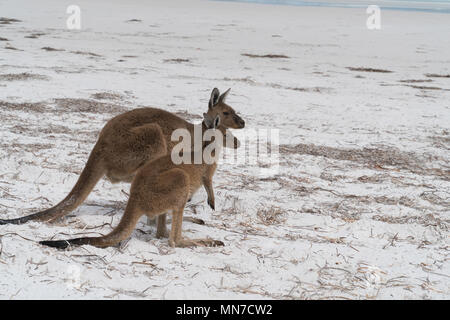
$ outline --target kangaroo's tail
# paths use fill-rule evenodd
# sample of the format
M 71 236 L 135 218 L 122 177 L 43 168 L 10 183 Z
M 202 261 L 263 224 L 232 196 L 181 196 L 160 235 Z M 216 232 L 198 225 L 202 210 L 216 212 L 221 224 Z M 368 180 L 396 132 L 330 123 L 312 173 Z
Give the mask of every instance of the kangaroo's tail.
M 32 220 L 47 221 L 52 221 L 65 215 L 66 215 L 76 209 L 87 197 L 97 183 L 104 175 L 106 171 L 103 165 L 102 160 L 95 146 L 77 182 L 69 194 L 59 203 L 53 207 L 24 217 L 13 219 L 0 220 L 0 225 L 9 224 L 22 224 Z
M 126 239 L 131 235 L 138 221 L 142 215 L 141 211 L 137 209 L 132 198 L 130 198 L 123 216 L 118 226 L 111 232 L 105 236 L 97 237 L 86 237 L 66 240 L 44 241 L 39 242 L 40 244 L 61 249 L 65 249 L 70 246 L 85 245 L 90 245 L 102 248 L 113 246 Z

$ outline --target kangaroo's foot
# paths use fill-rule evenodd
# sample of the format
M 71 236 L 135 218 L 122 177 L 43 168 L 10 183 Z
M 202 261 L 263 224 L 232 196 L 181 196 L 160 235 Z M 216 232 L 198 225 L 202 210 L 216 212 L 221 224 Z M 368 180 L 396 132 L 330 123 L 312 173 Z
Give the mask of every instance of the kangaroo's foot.
M 224 246 L 223 242 L 219 240 L 207 239 L 190 239 L 184 238 L 179 240 L 175 243 L 175 242 L 169 240 L 169 245 L 172 247 L 179 247 L 183 248 L 190 247 L 211 247 Z
M 197 224 L 201 225 L 205 225 L 205 221 L 201 219 L 197 218 L 189 217 L 183 217 L 183 221 L 191 222 Z M 170 223 L 173 221 L 170 219 L 168 219 L 168 223 Z
M 183 217 L 183 221 L 188 221 L 196 224 L 205 225 L 205 224 L 204 220 L 198 218 L 188 217 Z

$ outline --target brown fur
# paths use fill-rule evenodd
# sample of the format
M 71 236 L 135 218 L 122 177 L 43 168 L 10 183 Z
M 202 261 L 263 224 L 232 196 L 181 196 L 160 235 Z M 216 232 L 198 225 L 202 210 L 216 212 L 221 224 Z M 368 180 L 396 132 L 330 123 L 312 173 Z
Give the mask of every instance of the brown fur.
M 31 215 L 20 218 L 7 220 L 0 220 L 0 224 L 21 224 L 31 220 L 47 221 L 51 222 L 66 215 L 76 209 L 87 197 L 100 179 L 105 176 L 112 182 L 131 182 L 138 169 L 147 163 L 167 153 L 170 154 L 176 142 L 171 142 L 171 133 L 178 128 L 184 128 L 190 131 L 193 137 L 194 125 L 171 113 L 157 108 L 140 108 L 121 114 L 108 121 L 100 133 L 99 137 L 77 182 L 67 197 L 53 207 Z M 208 107 L 207 116 L 213 119 L 219 114 L 223 128 L 243 128 L 246 124 L 224 100 L 230 89 L 221 95 L 216 87 L 212 92 Z
M 188 198 L 202 186 L 206 189 L 208 196 L 208 203 L 214 208 L 214 194 L 212 186 L 212 178 L 217 167 L 217 163 L 208 164 L 204 162 L 200 164 L 173 164 L 170 153 L 144 165 L 137 173 L 132 183 L 129 200 L 124 214 L 118 226 L 108 235 L 101 237 L 90 237 L 67 240 L 49 241 L 44 241 L 40 244 L 60 248 L 66 248 L 69 244 L 78 245 L 88 244 L 102 248 L 115 245 L 130 236 L 141 216 L 146 215 L 150 218 L 158 218 L 158 226 L 157 235 L 166 236 L 166 213 L 172 213 L 172 225 L 168 244 L 173 247 L 204 246 L 211 246 L 224 245 L 221 241 L 209 239 L 186 239 L 181 237 L 183 212 Z M 223 134 L 225 146 L 226 128 L 219 126 L 218 128 Z M 238 140 L 234 138 L 234 149 L 239 146 Z M 203 121 L 202 126 L 203 131 L 208 128 Z M 191 152 L 191 159 L 194 159 L 194 152 Z

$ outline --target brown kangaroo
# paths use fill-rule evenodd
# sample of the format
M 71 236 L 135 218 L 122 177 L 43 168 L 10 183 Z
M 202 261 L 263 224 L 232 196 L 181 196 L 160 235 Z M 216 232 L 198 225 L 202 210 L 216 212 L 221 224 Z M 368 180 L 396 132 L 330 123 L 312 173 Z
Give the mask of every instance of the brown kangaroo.
M 171 135 L 174 130 L 184 128 L 190 131 L 193 137 L 194 124 L 188 122 L 172 113 L 156 108 L 139 108 L 117 116 L 108 121 L 100 133 L 99 137 L 77 182 L 68 195 L 60 202 L 51 208 L 21 218 L 0 220 L 0 224 L 21 224 L 33 220 L 52 222 L 57 219 L 66 215 L 74 210 L 85 200 L 99 180 L 106 175 L 112 183 L 123 181 L 131 182 L 137 170 L 147 163 L 168 152 L 170 154 L 176 142 L 171 142 Z M 220 95 L 219 89 L 213 88 L 208 106 L 207 117 L 213 119 L 220 114 L 222 126 L 226 128 L 240 129 L 245 127 L 245 121 L 235 113 L 233 108 L 224 102 L 230 89 Z
M 212 156 L 213 158 L 220 147 L 215 140 L 211 142 L 203 142 L 201 152 L 202 160 L 200 164 L 190 163 L 175 164 L 172 160 L 172 155 L 168 154 L 144 165 L 137 173 L 131 185 L 130 196 L 123 216 L 117 227 L 110 233 L 101 237 L 87 237 L 67 240 L 41 241 L 43 245 L 64 249 L 71 245 L 91 245 L 102 248 L 112 246 L 129 237 L 135 228 L 138 221 L 144 214 L 151 218 L 158 217 L 158 227 L 157 234 L 164 235 L 166 223 L 165 218 L 166 213 L 172 213 L 172 224 L 169 239 L 169 245 L 173 247 L 206 246 L 213 246 L 224 245 L 221 241 L 209 239 L 187 239 L 181 237 L 183 211 L 189 197 L 203 185 L 208 195 L 208 202 L 213 208 L 214 204 L 214 196 L 212 184 L 212 178 L 217 166 L 215 157 L 209 163 L 204 161 L 203 156 L 205 148 L 213 144 Z M 205 118 L 202 124 L 202 132 L 211 129 L 217 129 L 221 132 L 224 146 L 226 143 L 226 136 L 231 134 L 220 124 L 220 118 L 218 114 L 213 121 L 204 113 Z M 233 148 L 239 147 L 239 141 L 233 135 Z M 191 151 L 189 159 L 194 159 L 196 151 Z

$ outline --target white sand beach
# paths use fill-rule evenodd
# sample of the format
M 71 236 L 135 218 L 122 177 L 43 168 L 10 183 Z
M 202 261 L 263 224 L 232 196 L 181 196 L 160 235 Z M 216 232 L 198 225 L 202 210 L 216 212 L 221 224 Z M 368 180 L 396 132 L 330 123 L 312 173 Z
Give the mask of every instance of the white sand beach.
M 381 30 L 368 30 L 365 8 L 331 8 L 269 5 L 199 0 L 149 1 L 76 1 L 81 10 L 81 30 L 69 30 L 66 26 L 68 3 L 54 0 L 35 1 L 3 0 L 0 9 L 0 219 L 15 218 L 50 207 L 63 199 L 74 185 L 104 124 L 115 115 L 137 107 L 152 106 L 175 112 L 192 122 L 199 122 L 213 88 L 231 89 L 227 102 L 246 120 L 246 129 L 268 128 L 279 129 L 280 172 L 272 177 L 260 177 L 257 166 L 221 164 L 215 175 L 216 211 L 209 209 L 203 188 L 188 205 L 184 214 L 204 219 L 205 226 L 184 222 L 183 235 L 194 238 L 210 237 L 224 241 L 224 248 L 170 248 L 167 239 L 155 239 L 155 227 L 148 226 L 143 217 L 130 239 L 115 247 L 104 249 L 87 246 L 61 251 L 39 245 L 37 241 L 107 234 L 119 221 L 125 207 L 130 184 L 101 180 L 84 204 L 69 216 L 55 224 L 32 222 L 24 225 L 0 225 L 0 299 L 438 299 L 450 299 L 449 227 L 450 221 L 450 14 L 381 10 Z

